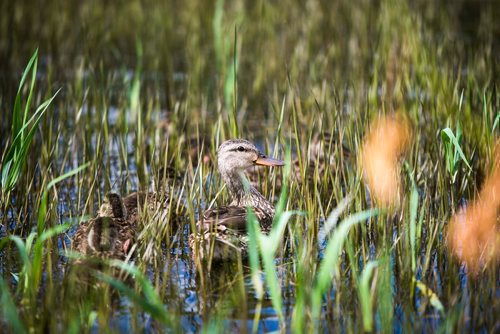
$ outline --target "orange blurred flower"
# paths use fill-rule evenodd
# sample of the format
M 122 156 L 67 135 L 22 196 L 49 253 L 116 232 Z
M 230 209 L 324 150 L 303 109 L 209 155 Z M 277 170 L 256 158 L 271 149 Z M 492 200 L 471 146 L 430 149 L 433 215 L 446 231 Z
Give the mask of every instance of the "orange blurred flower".
M 408 123 L 395 117 L 382 117 L 373 123 L 362 148 L 361 160 L 364 171 L 364 178 L 369 187 L 371 195 L 375 198 L 379 205 L 386 206 L 395 206 L 399 205 L 400 199 L 401 182 L 399 176 L 400 169 L 398 161 L 402 153 L 404 153 L 408 147 L 410 142 L 410 131 Z
M 464 261 L 471 273 L 477 273 L 480 268 L 485 266 L 490 261 L 498 261 L 500 253 L 500 234 L 498 230 L 499 223 L 500 197 L 500 140 L 495 147 L 494 164 L 492 173 L 486 180 L 479 194 L 478 198 L 467 207 L 460 210 L 450 221 L 449 232 L 448 237 L 451 250 L 463 263 Z

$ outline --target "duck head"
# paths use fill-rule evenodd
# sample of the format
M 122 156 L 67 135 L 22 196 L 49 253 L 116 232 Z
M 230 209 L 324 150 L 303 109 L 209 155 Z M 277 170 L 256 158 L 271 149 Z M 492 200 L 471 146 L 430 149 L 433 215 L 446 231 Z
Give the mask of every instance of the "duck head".
M 223 176 L 226 175 L 238 174 L 248 168 L 256 165 L 271 166 L 283 166 L 284 162 L 280 160 L 268 157 L 262 153 L 249 141 L 242 139 L 233 139 L 224 142 L 219 146 L 217 154 L 218 158 L 218 166 L 219 170 Z
M 103 203 L 100 208 L 98 214 L 101 217 L 107 217 L 127 219 L 127 213 L 121 197 L 118 193 L 110 192 L 105 195 Z

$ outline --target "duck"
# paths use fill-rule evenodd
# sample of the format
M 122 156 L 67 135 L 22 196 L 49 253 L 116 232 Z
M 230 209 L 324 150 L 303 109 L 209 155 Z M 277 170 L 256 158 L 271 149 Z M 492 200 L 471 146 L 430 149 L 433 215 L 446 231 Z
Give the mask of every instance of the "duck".
M 106 258 L 125 260 L 130 257 L 135 239 L 135 225 L 128 219 L 127 210 L 120 195 L 114 192 L 106 193 L 103 203 L 99 208 L 97 217 L 89 220 L 80 225 L 72 238 L 71 249 L 87 257 Z
M 249 181 L 244 171 L 254 166 L 280 167 L 284 165 L 283 161 L 269 157 L 260 152 L 254 144 L 244 139 L 232 139 L 224 142 L 218 147 L 217 154 L 218 170 L 228 190 L 232 200 L 230 204 L 207 210 L 203 213 L 201 218 L 196 224 L 196 231 L 190 235 L 189 244 L 194 254 L 203 259 L 211 259 L 215 261 L 233 260 L 239 257 L 246 258 L 248 241 L 246 227 L 247 207 L 252 208 L 259 222 L 262 232 L 269 233 L 275 213 L 274 207 Z
M 168 190 L 162 190 L 160 191 L 135 191 L 123 197 L 123 204 L 127 212 L 128 217 L 127 220 L 135 225 L 142 219 L 141 215 L 144 211 L 143 210 L 146 204 L 148 211 L 153 212 L 158 209 L 162 216 L 166 217 L 169 213 L 170 202 L 171 198 Z M 170 166 L 160 168 L 158 172 L 160 183 L 173 182 L 181 180 L 183 178 L 179 174 L 176 169 Z M 177 203 L 176 211 L 171 213 L 171 217 L 175 220 L 184 210 L 182 203 Z M 164 187 L 161 183 L 160 188 Z

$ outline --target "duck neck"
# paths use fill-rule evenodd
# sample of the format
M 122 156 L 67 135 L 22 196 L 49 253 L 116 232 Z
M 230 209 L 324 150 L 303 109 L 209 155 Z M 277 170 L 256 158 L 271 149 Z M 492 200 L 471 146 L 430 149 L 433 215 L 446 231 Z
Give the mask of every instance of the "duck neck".
M 244 172 L 242 171 L 236 171 L 231 173 L 221 173 L 230 193 L 232 200 L 231 205 L 243 207 L 250 206 L 261 211 L 270 217 L 274 217 L 274 208 L 266 198 L 250 184 Z

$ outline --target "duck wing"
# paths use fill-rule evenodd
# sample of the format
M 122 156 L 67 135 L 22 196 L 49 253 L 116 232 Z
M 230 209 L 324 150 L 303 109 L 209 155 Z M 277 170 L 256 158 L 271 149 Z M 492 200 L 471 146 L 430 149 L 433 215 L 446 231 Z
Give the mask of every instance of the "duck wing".
M 123 198 L 123 203 L 126 209 L 129 216 L 136 215 L 139 207 L 143 205 L 144 205 L 145 202 L 148 196 L 148 194 L 144 192 L 133 192 Z
M 223 226 L 236 232 L 246 232 L 246 228 L 247 208 L 239 206 L 223 206 L 217 208 L 211 209 L 204 212 L 202 219 L 199 223 L 203 229 L 207 230 Z M 261 226 L 264 227 L 267 223 L 268 217 L 265 212 L 257 208 L 253 208 L 254 213 L 259 221 Z
M 76 251 L 83 254 L 86 254 L 88 250 L 88 235 L 89 227 L 92 226 L 93 220 L 94 219 L 91 219 L 80 224 L 77 229 L 72 238 L 71 239 L 71 249 L 72 251 Z
M 139 219 L 140 214 L 142 209 L 145 205 L 149 205 L 155 202 L 155 194 L 141 191 L 133 192 L 123 198 L 123 203 L 126 209 L 128 215 L 128 219 L 134 226 Z
M 211 209 L 204 212 L 202 220 L 200 223 L 202 224 L 203 228 L 207 230 L 215 227 L 218 225 L 224 226 L 235 231 L 246 231 L 246 219 L 247 213 L 246 208 L 237 206 L 223 206 L 217 208 Z
M 123 203 L 127 211 L 128 215 L 128 220 L 135 224 L 140 218 L 141 212 L 146 204 L 150 211 L 160 210 L 161 212 L 165 212 L 170 206 L 170 198 L 168 193 L 158 193 L 138 191 L 130 194 L 123 198 Z

